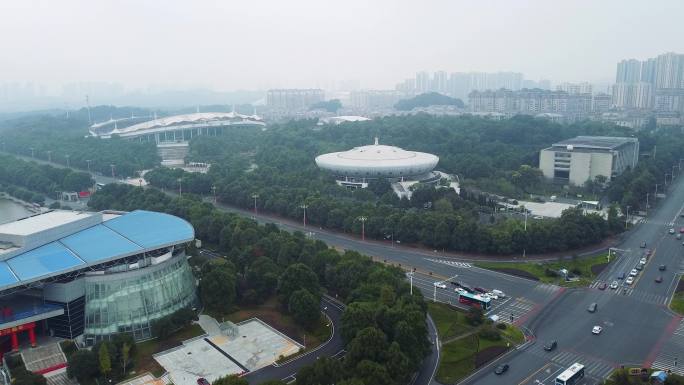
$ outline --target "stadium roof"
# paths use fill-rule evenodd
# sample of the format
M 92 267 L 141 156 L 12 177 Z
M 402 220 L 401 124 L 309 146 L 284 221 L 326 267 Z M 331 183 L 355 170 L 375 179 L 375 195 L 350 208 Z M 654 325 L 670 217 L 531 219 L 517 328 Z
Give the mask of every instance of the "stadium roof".
M 132 255 L 194 240 L 194 229 L 189 223 L 182 219 L 171 215 L 141 210 L 130 212 L 22 253 L 0 262 L 0 291 L 54 276 L 78 270 L 102 263 L 119 259 Z
M 45 213 L 39 215 L 35 215 L 24 219 L 0 225 L 0 234 L 26 235 L 42 231 L 60 225 L 72 222 L 79 220 L 85 216 L 92 214 L 76 211 L 56 210 Z
M 558 147 L 562 146 L 566 148 L 569 144 L 576 148 L 601 149 L 608 150 L 612 150 L 629 143 L 633 143 L 638 141 L 636 138 L 624 137 L 588 136 L 577 136 L 577 137 L 569 139 L 553 144 L 553 147 Z

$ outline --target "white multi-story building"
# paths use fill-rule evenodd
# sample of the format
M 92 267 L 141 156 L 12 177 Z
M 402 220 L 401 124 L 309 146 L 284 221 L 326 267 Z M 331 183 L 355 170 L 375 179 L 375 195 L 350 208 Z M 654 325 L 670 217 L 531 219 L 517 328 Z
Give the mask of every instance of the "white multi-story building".
M 289 111 L 306 110 L 312 105 L 319 102 L 324 101 L 324 91 L 321 89 L 272 89 L 267 91 L 267 106 L 272 109 L 277 110 Z
M 633 168 L 637 165 L 639 153 L 639 141 L 635 138 L 615 137 L 579 136 L 574 138 L 559 142 L 541 151 L 539 164 L 544 176 L 549 179 L 567 180 L 572 185 L 582 186 L 589 180 L 595 180 L 598 175 L 606 177 L 609 181 L 629 168 Z
M 570 83 L 566 82 L 560 84 L 556 86 L 556 90 L 560 91 L 564 91 L 572 95 L 583 94 L 592 94 L 592 86 L 589 82 L 574 83 Z

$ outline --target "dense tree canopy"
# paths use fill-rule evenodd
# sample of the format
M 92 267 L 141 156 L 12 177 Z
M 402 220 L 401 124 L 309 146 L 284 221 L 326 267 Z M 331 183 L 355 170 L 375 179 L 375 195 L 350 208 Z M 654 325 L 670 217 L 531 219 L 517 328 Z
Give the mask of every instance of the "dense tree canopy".
M 409 111 L 418 107 L 427 107 L 435 105 L 452 105 L 461 108 L 465 107 L 463 101 L 457 98 L 453 98 L 436 92 L 430 92 L 428 93 L 421 94 L 409 99 L 405 99 L 401 100 L 395 104 L 395 109 L 403 111 Z

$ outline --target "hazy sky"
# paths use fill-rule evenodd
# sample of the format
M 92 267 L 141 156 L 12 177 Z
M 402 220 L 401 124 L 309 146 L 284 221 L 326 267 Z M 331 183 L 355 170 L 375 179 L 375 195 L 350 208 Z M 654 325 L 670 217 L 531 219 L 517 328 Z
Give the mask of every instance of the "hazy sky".
M 530 79 L 613 81 L 617 61 L 623 58 L 646 58 L 668 51 L 684 53 L 684 1 L 566 0 L 523 1 L 343 0 L 204 1 L 84 0 L 0 0 L 0 81 L 32 81 L 54 87 L 73 81 L 119 81 L 129 88 L 143 88 L 149 85 L 167 85 L 173 87 L 208 87 L 218 90 L 321 86 L 344 80 L 358 80 L 363 88 L 391 88 L 397 82 L 421 70 L 472 71 L 520 71 Z

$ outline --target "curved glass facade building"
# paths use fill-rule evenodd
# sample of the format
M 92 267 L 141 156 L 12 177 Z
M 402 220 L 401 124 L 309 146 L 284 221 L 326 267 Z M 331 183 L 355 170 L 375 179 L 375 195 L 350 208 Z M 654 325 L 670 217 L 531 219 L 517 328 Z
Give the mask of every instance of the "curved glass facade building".
M 172 257 L 171 252 L 156 259 L 167 259 L 160 263 L 154 264 L 147 262 L 149 266 L 119 273 L 114 269 L 96 273 L 85 278 L 85 324 L 84 335 L 87 345 L 120 333 L 129 333 L 137 340 L 151 338 L 150 328 L 151 322 L 184 307 L 192 306 L 196 303 L 195 279 L 183 251 Z M 136 264 L 145 263 L 141 261 Z

